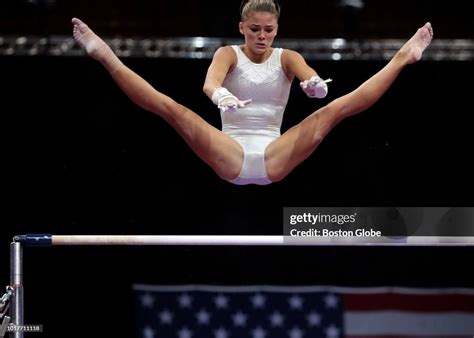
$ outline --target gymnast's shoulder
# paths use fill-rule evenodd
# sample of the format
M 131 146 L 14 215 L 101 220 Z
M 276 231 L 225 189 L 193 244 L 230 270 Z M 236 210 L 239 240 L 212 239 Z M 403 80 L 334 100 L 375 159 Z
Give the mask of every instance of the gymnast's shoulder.
M 290 49 L 284 49 L 283 47 L 282 52 L 282 54 L 281 59 L 282 57 L 282 62 L 287 62 L 291 63 L 304 61 L 304 57 L 298 52 Z

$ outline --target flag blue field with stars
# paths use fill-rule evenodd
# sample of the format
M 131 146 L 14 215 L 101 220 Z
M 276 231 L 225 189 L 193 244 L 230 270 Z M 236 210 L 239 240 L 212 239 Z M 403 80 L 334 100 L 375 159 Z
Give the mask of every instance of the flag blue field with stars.
M 168 286 L 134 285 L 137 320 L 137 338 L 259 338 L 371 338 L 376 337 L 419 338 L 459 338 L 474 337 L 474 289 L 450 289 L 382 287 L 358 288 L 327 286 L 300 286 L 290 287 L 268 286 Z
M 222 338 L 242 337 L 257 338 L 301 338 L 305 337 L 338 338 L 344 336 L 341 298 L 336 293 L 319 291 L 308 292 L 299 288 L 254 287 L 164 286 L 156 287 L 152 286 L 136 285 L 134 289 L 136 293 L 137 327 L 137 337 L 146 338 Z

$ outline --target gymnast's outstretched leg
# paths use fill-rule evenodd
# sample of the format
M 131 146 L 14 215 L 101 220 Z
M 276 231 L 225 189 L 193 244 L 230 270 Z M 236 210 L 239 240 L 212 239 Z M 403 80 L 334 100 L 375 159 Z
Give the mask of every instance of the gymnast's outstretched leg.
M 239 174 L 243 159 L 243 152 L 241 147 L 236 141 L 212 126 L 191 110 L 177 103 L 169 97 L 157 91 L 145 80 L 122 63 L 107 44 L 99 37 L 81 20 L 73 18 L 73 36 L 80 45 L 92 57 L 101 62 L 118 85 L 131 100 L 144 109 L 154 113 L 166 120 L 182 137 L 198 156 L 212 168 L 222 178 L 227 180 L 234 179 Z M 166 145 L 165 139 L 162 144 Z
M 386 66 L 354 91 L 337 99 L 310 115 L 300 123 L 286 132 L 278 139 L 268 146 L 265 159 L 267 174 L 272 181 L 279 181 L 285 177 L 299 164 L 311 155 L 331 129 L 346 117 L 362 112 L 374 104 L 390 87 L 404 67 L 420 60 L 423 52 L 429 45 L 433 37 L 433 31 L 430 23 L 427 23 L 415 33 L 413 37 L 403 46 Z

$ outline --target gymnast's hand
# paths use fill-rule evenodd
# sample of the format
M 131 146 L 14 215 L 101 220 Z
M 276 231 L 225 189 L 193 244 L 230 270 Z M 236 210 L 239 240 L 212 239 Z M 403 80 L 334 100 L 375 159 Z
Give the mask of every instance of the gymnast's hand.
M 215 90 L 212 96 L 212 100 L 218 107 L 223 113 L 228 112 L 235 112 L 238 108 L 243 108 L 252 102 L 252 99 L 246 100 L 240 100 L 225 88 L 222 87 Z
M 227 112 L 227 111 L 231 112 L 235 112 L 237 109 L 242 108 L 251 103 L 252 99 L 242 101 L 237 98 L 234 96 L 235 97 L 230 97 L 223 100 L 218 106 L 219 109 L 223 112 Z
M 328 92 L 328 88 L 327 83 L 332 82 L 332 79 L 323 80 L 318 76 L 314 76 L 307 80 L 306 80 L 300 83 L 300 86 L 305 93 L 306 93 L 308 97 L 313 98 L 322 98 L 326 97 Z

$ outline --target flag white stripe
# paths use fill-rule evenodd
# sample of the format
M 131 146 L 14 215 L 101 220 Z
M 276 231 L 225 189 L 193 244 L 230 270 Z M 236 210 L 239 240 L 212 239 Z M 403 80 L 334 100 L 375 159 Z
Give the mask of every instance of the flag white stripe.
M 415 312 L 393 311 L 379 311 L 375 312 L 367 311 L 350 311 L 345 314 L 345 326 L 347 335 L 380 335 L 428 335 L 444 337 L 451 335 L 474 335 L 474 314 L 459 312 L 451 312 L 431 314 Z

